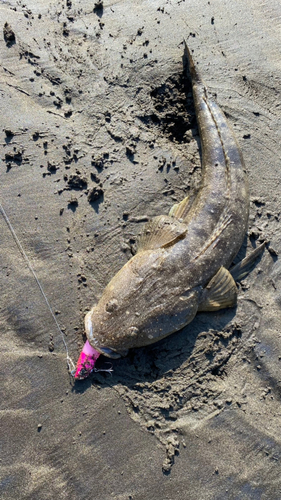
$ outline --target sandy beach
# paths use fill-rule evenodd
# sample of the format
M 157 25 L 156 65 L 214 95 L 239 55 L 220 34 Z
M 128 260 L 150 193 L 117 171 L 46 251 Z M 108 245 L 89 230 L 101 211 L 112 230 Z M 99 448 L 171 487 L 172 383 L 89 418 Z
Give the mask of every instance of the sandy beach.
M 250 227 L 236 261 L 265 240 L 269 244 L 253 270 L 239 285 L 238 308 L 199 314 L 187 327 L 153 346 L 132 350 L 126 358 L 112 361 L 113 374 L 99 372 L 76 384 L 67 369 L 66 354 L 61 334 L 4 217 L 0 212 L 0 312 L 1 434 L 0 495 L 2 500 L 89 500 L 281 500 L 281 311 L 281 270 L 278 254 L 281 248 L 281 176 L 280 123 L 281 61 L 280 3 L 274 0 L 266 2 L 216 0 L 96 1 L 66 0 L 55 2 L 36 0 L 1 1 L 1 85 L 0 130 L 1 140 L 0 201 L 40 282 L 64 336 L 70 357 L 76 362 L 84 342 L 84 316 L 100 296 L 106 284 L 129 259 L 135 249 L 137 236 L 150 216 L 167 214 L 172 205 L 200 186 L 199 138 L 190 83 L 183 71 L 183 39 L 187 41 L 210 92 L 225 113 L 242 150 L 248 174 L 250 190 Z M 98 367 L 105 368 L 107 359 L 101 357 Z

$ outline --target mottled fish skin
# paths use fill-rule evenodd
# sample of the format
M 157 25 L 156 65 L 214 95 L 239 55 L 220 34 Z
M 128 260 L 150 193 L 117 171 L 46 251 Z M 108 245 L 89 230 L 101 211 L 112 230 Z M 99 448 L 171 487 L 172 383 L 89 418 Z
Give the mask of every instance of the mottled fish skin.
M 225 116 L 216 103 L 208 96 L 206 87 L 197 70 L 186 44 L 185 55 L 189 63 L 195 107 L 202 147 L 202 180 L 201 187 L 192 204 L 186 199 L 172 209 L 169 216 L 162 216 L 153 219 L 146 225 L 140 238 L 138 251 L 115 276 L 106 287 L 100 300 L 85 317 L 85 326 L 88 340 L 95 349 L 106 356 L 113 357 L 126 354 L 128 349 L 151 344 L 180 329 L 192 321 L 198 310 L 212 310 L 234 306 L 236 302 L 237 291 L 235 283 L 231 275 L 227 270 L 241 246 L 247 228 L 249 205 L 248 185 L 242 156 L 232 131 L 227 123 Z

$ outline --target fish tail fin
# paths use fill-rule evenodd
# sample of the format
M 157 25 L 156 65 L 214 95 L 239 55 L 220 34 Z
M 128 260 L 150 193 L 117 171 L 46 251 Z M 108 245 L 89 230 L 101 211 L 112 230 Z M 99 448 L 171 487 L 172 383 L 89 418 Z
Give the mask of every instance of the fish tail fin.
M 184 49 L 183 64 L 185 68 L 188 66 L 192 81 L 198 83 L 203 83 L 200 73 L 197 68 L 195 64 L 190 50 L 189 49 L 185 40 L 183 40 L 184 45 Z

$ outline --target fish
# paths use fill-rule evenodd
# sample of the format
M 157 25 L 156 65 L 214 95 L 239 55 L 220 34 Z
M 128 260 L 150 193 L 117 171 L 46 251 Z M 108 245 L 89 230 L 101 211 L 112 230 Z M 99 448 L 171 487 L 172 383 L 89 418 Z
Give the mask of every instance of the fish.
M 196 196 L 187 197 L 172 207 L 168 215 L 155 216 L 147 222 L 138 240 L 138 251 L 117 273 L 106 287 L 98 303 L 85 315 L 85 327 L 87 341 L 78 361 L 75 378 L 80 380 L 87 377 L 95 368 L 96 360 L 100 354 L 112 359 L 126 356 L 129 350 L 153 344 L 188 325 L 200 311 L 213 311 L 236 306 L 238 292 L 236 281 L 248 273 L 247 268 L 264 248 L 264 243 L 234 267 L 229 268 L 242 245 L 247 230 L 249 213 L 249 192 L 247 175 L 241 151 L 231 128 L 223 111 L 210 95 L 189 49 L 184 41 L 184 57 L 188 62 L 188 72 L 191 79 L 193 97 L 201 144 L 202 181 Z

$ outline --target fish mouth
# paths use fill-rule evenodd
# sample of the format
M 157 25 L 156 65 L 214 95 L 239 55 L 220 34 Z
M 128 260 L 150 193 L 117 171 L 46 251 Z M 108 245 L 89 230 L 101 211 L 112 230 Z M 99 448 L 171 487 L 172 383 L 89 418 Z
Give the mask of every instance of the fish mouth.
M 85 328 L 87 337 L 91 337 L 93 334 L 92 319 L 91 321 L 92 310 L 86 314 L 84 322 L 85 322 Z
M 121 354 L 120 354 L 112 349 L 108 347 L 99 347 L 97 348 L 96 348 L 101 354 L 105 356 L 113 359 L 117 359 L 121 357 Z
M 105 356 L 113 359 L 117 359 L 121 357 L 121 354 L 120 354 L 113 349 L 109 347 L 101 347 L 96 345 L 97 343 L 96 339 L 94 338 L 93 331 L 93 325 L 91 317 L 94 308 L 86 314 L 85 319 L 85 328 L 87 337 L 89 341 L 94 348 L 95 349 L 101 354 Z

